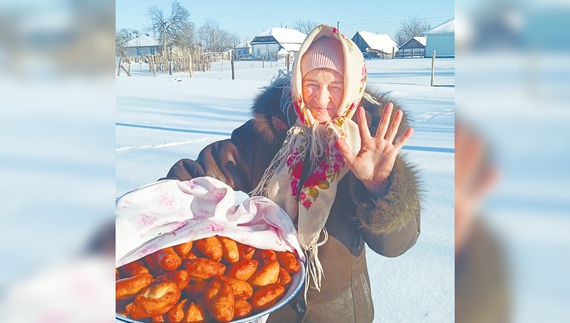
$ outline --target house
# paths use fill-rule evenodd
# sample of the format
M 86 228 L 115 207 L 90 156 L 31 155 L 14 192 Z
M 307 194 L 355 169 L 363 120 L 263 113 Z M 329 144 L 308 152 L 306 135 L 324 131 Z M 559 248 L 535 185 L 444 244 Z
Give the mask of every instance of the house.
M 399 56 L 404 58 L 409 57 L 413 58 L 416 57 L 424 57 L 425 50 L 426 44 L 426 37 L 413 37 L 410 39 L 399 48 Z
M 251 60 L 252 58 L 252 50 L 251 41 L 247 41 L 241 43 L 237 45 L 233 48 L 233 54 L 236 60 Z
M 392 40 L 389 35 L 385 34 L 377 34 L 365 31 L 357 31 L 353 37 L 352 36 L 352 41 L 356 44 L 363 53 L 367 53 L 369 57 L 386 58 L 393 58 L 398 52 L 398 47 L 397 43 Z
M 454 18 L 447 21 L 425 32 L 426 40 L 425 57 L 432 58 L 434 50 L 436 53 L 436 57 L 455 57 L 455 41 Z
M 287 52 L 295 54 L 299 51 L 300 47 L 307 35 L 296 30 L 292 29 L 274 27 L 261 33 L 256 36 L 251 40 L 252 54 L 254 60 L 277 60 L 278 54 L 280 50 L 285 49 Z
M 134 58 L 142 56 L 151 55 L 157 54 L 161 52 L 160 50 L 161 46 L 158 40 L 153 37 L 146 34 L 141 34 L 140 36 L 131 40 L 126 44 L 125 49 L 125 55 L 128 57 Z

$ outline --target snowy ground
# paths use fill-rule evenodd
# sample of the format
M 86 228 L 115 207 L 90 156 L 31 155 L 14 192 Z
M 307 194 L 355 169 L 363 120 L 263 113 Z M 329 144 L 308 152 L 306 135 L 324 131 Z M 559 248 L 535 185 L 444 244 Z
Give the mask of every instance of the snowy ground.
M 375 322 L 450 322 L 454 320 L 454 247 L 453 243 L 454 115 L 454 88 L 403 84 L 397 72 L 405 62 L 393 67 L 395 79 L 386 78 L 385 67 L 379 59 L 368 63 L 369 81 L 399 100 L 411 118 L 415 133 L 404 149 L 414 163 L 418 163 L 425 191 L 422 215 L 422 233 L 416 245 L 404 255 L 393 259 L 380 256 L 368 250 L 367 256 L 375 307 Z M 165 175 L 169 168 L 180 158 L 195 158 L 205 145 L 228 137 L 232 130 L 250 118 L 250 107 L 256 94 L 282 69 L 286 68 L 283 62 L 266 62 L 264 69 L 251 62 L 236 62 L 236 79 L 231 81 L 231 72 L 219 63 L 214 63 L 210 72 L 195 72 L 192 78 L 186 73 L 152 76 L 144 64 L 131 65 L 132 78 L 122 73 L 116 80 L 116 197 Z M 382 68 L 382 80 L 376 77 Z

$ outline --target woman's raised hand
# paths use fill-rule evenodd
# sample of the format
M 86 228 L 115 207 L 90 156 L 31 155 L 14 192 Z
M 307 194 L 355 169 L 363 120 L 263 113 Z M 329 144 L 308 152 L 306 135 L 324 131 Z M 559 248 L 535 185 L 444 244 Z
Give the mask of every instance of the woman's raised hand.
M 393 168 L 397 154 L 413 134 L 413 128 L 408 128 L 398 140 L 394 141 L 398 131 L 403 115 L 401 110 L 397 111 L 391 123 L 390 118 L 393 108 L 393 103 L 387 103 L 382 114 L 381 120 L 374 137 L 370 133 L 363 106 L 358 108 L 357 114 L 359 131 L 361 140 L 361 146 L 359 151 L 355 156 L 344 139 L 339 139 L 339 147 L 344 156 L 348 166 L 359 180 L 361 180 L 371 194 L 376 195 L 380 195 L 385 191 L 388 178 Z

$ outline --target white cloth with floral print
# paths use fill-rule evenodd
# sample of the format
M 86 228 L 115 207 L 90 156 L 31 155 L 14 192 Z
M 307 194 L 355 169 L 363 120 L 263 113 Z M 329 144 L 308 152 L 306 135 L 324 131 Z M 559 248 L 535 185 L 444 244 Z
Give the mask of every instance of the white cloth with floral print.
M 289 216 L 277 204 L 266 198 L 257 196 L 246 199 L 240 205 L 235 205 L 235 194 L 232 188 L 220 181 L 210 177 L 200 177 L 188 181 L 164 180 L 144 186 L 125 194 L 116 201 L 116 267 L 141 258 L 160 249 L 189 241 L 216 235 L 229 237 L 239 242 L 256 248 L 295 252 L 302 261 L 306 259 L 298 242 L 296 229 Z

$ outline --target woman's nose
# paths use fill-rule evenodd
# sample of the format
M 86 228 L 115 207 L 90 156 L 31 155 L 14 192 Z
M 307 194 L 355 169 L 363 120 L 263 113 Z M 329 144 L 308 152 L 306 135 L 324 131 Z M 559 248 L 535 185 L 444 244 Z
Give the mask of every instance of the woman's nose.
M 325 109 L 330 101 L 330 93 L 325 89 L 321 89 L 317 94 L 317 101 L 320 106 L 321 107 Z

